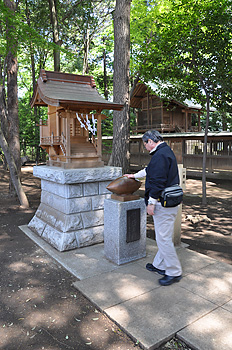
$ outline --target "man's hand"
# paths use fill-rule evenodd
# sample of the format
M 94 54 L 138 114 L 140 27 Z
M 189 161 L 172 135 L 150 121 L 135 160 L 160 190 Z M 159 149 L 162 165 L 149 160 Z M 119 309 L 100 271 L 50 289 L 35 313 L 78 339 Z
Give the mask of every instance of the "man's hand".
M 154 215 L 154 213 L 155 205 L 151 204 L 147 205 L 147 214 L 150 215 Z
M 129 178 L 134 178 L 134 174 L 125 174 L 122 176 Z

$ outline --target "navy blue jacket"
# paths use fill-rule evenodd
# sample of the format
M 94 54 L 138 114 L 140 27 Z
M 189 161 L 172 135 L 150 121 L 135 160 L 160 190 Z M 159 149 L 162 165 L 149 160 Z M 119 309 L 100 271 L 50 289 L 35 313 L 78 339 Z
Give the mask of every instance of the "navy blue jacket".
M 164 143 L 159 144 L 155 151 L 151 153 L 152 158 L 148 165 L 146 169 L 145 196 L 145 202 L 147 206 L 149 197 L 156 199 L 158 199 L 162 191 L 167 187 L 171 186 L 175 184 L 179 184 L 179 176 L 177 163 L 176 158 L 173 152 L 166 142 L 162 142 Z

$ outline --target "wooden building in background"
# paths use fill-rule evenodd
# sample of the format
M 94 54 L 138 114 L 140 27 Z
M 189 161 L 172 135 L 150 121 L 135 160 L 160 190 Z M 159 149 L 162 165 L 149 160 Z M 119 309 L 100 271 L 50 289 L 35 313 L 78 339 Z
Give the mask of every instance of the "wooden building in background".
M 181 102 L 174 100 L 162 100 L 156 93 L 156 86 L 151 83 L 147 84 L 139 83 L 136 87 L 131 98 L 131 102 L 130 106 L 135 109 L 136 115 L 136 126 L 132 127 L 130 138 L 130 171 L 135 172 L 147 166 L 150 160 L 150 155 L 144 148 L 142 138 L 142 134 L 148 130 L 155 129 L 161 133 L 165 141 L 170 145 L 176 156 L 177 162 L 187 169 L 187 174 L 201 174 L 203 159 L 204 133 L 201 129 L 200 122 L 200 118 L 203 111 L 201 106 L 190 101 Z M 208 175 L 222 174 L 232 176 L 232 132 L 224 131 L 208 133 L 206 166 Z M 109 136 L 103 138 L 104 142 L 103 156 L 106 165 L 110 157 L 110 152 L 113 138 Z
M 155 89 L 156 91 L 155 85 L 151 83 L 147 84 L 139 83 L 135 88 L 130 103 L 130 107 L 134 108 L 136 112 L 136 126 L 132 130 L 133 133 L 142 133 L 150 129 L 156 129 L 162 133 L 185 132 L 195 132 L 201 130 L 200 121 L 200 117 L 202 113 L 202 106 L 186 100 L 183 104 L 175 100 L 163 100 L 156 94 Z

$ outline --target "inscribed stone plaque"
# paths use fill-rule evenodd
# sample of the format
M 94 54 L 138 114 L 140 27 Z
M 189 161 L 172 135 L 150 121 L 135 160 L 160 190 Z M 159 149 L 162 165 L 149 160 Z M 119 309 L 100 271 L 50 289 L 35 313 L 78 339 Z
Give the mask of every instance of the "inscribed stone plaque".
M 140 208 L 138 208 L 136 209 L 128 210 L 127 213 L 127 227 L 126 242 L 128 243 L 136 241 L 140 239 Z

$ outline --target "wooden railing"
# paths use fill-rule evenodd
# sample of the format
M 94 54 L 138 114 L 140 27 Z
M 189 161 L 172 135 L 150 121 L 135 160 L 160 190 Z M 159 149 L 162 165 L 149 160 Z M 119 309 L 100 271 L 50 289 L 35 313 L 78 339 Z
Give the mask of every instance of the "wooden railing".
M 191 140 L 184 140 L 184 133 L 180 138 L 183 140 L 176 140 L 175 134 L 165 134 L 164 139 L 170 146 L 173 150 L 179 164 L 183 164 L 184 168 L 188 170 L 202 171 L 203 158 L 203 154 L 191 154 L 187 153 L 187 149 L 186 142 L 189 142 Z M 150 156 L 148 152 L 144 149 L 142 140 L 141 135 L 130 135 L 130 171 L 133 172 L 140 170 L 148 164 L 150 160 Z M 217 154 L 213 154 L 212 152 L 213 146 L 208 148 L 212 150 L 210 154 L 207 153 L 206 166 L 209 173 L 213 171 L 215 172 L 215 178 L 217 172 L 230 172 L 232 175 L 232 151 L 230 147 L 226 154 L 221 154 L 221 152 L 217 151 Z M 112 144 L 113 137 L 108 136 L 103 138 L 103 160 L 107 166 L 107 164 L 111 154 Z M 212 141 L 208 140 L 208 143 L 212 142 L 232 142 L 231 140 L 226 140 L 226 135 L 223 141 L 223 136 L 217 135 L 217 132 L 215 132 L 218 141 L 215 139 Z M 192 133 L 193 141 L 197 137 L 201 138 Z M 204 133 L 200 133 L 203 135 L 201 137 L 203 141 Z M 232 139 L 232 136 L 228 135 L 227 137 Z M 208 134 L 208 139 L 210 136 Z
M 51 137 L 49 136 L 45 137 L 40 137 L 40 144 L 43 145 L 51 145 L 52 144 L 51 139 Z
M 43 145 L 47 145 L 51 146 L 56 145 L 60 146 L 64 155 L 66 154 L 67 142 L 67 141 L 62 131 L 61 136 L 54 136 L 54 133 L 52 132 L 51 136 L 43 137 L 40 138 L 40 144 Z
M 132 127 L 132 131 L 135 132 L 144 132 L 148 130 L 155 129 L 162 132 L 165 131 L 174 131 L 175 129 L 175 127 L 173 125 L 169 124 L 153 124 L 151 125 L 145 125 Z
M 61 136 L 61 143 L 63 144 L 65 151 L 66 154 L 67 142 L 67 141 L 62 131 Z
M 91 138 L 91 143 L 92 143 L 96 151 L 97 151 L 97 141 L 95 137 L 94 136 L 93 134 Z

